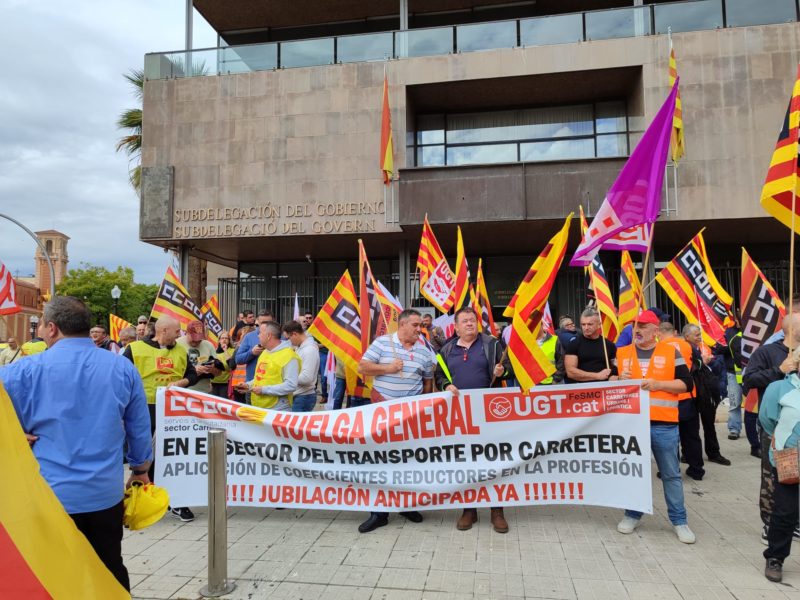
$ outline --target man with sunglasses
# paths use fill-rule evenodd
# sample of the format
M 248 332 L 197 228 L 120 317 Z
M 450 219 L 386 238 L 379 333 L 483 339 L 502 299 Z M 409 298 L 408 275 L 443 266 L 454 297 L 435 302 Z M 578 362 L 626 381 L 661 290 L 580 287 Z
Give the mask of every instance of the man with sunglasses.
M 490 335 L 478 331 L 478 317 L 473 308 L 465 307 L 455 312 L 455 329 L 456 337 L 445 343 L 437 357 L 437 365 L 434 377 L 437 388 L 457 395 L 460 390 L 489 388 L 508 378 L 511 368 L 507 358 L 503 361 L 503 350 L 500 341 Z M 491 512 L 491 523 L 497 533 L 507 533 L 509 528 L 504 516 L 503 507 L 492 507 Z M 457 523 L 457 530 L 469 530 L 477 520 L 477 509 L 469 508 L 464 510 Z

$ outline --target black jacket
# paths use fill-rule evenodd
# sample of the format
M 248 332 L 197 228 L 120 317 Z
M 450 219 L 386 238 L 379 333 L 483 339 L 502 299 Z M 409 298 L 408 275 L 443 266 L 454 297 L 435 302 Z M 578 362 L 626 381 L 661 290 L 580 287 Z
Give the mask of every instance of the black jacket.
M 505 371 L 504 375 L 495 379 L 494 386 L 499 386 L 501 381 L 507 379 L 512 376 L 512 368 L 508 357 L 503 358 L 504 346 L 501 341 L 494 337 L 483 333 L 479 333 L 479 338 L 482 344 L 486 358 L 489 371 L 489 378 L 492 379 L 495 366 L 502 360 Z M 440 362 L 437 358 L 436 368 L 434 378 L 437 389 L 443 390 L 452 383 L 445 374 Z M 452 348 L 457 342 L 458 338 L 454 336 L 448 340 L 440 350 L 439 355 L 444 359 L 448 355 Z
M 734 365 L 742 369 L 741 339 L 740 330 L 735 327 L 730 327 L 725 330 L 725 336 L 726 344 L 716 344 L 712 349 L 712 353 L 723 357 L 725 362 L 725 366 L 728 373 L 735 373 Z
M 778 341 L 758 347 L 751 356 L 744 372 L 742 386 L 745 394 L 752 389 L 757 389 L 760 402 L 767 386 L 771 383 L 785 378 L 785 374 L 779 368 L 788 355 L 789 351 L 782 341 Z

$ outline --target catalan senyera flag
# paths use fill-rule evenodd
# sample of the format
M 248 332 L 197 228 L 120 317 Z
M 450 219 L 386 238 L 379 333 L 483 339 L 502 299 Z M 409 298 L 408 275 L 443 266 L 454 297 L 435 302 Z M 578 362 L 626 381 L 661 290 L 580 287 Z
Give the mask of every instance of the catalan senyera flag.
M 123 329 L 129 327 L 133 327 L 133 325 L 115 314 L 109 314 L 109 338 L 117 344 L 119 341 L 119 332 Z
M 595 299 L 597 309 L 601 316 L 603 336 L 610 341 L 615 342 L 618 336 L 619 329 L 615 307 L 603 266 L 598 256 L 595 257 L 589 268 L 589 272 Z
M 76 598 L 130 599 L 130 595 L 104 565 L 84 535 L 80 532 L 40 473 L 38 463 L 27 442 L 8 395 L 0 383 L 0 454 L 4 461 L 3 490 L 0 499 L 0 597 L 25 599 Z
M 457 251 L 455 279 L 452 295 L 452 308 L 456 310 L 460 309 L 467 300 L 469 288 L 469 270 L 465 254 L 463 239 L 460 226 L 457 227 Z
M 796 199 L 800 191 L 800 145 L 797 140 L 800 129 L 800 65 L 798 65 L 797 77 L 793 87 L 792 95 L 771 161 L 761 195 L 761 206 L 771 215 L 786 226 L 792 229 L 792 214 L 800 215 L 800 202 Z M 800 218 L 794 217 L 794 233 L 800 233 Z
M 19 313 L 22 309 L 16 302 L 16 292 L 15 283 L 10 271 L 0 261 L 0 315 L 6 315 Z
M 786 308 L 773 287 L 743 247 L 742 249 L 740 312 L 742 331 L 741 350 L 744 367 L 754 351 L 770 337 L 781 325 L 786 313 Z
M 377 283 L 372 273 L 362 240 L 359 240 L 359 314 L 361 325 L 361 343 L 360 354 L 362 355 L 376 338 L 389 333 L 388 322 L 384 314 Z M 359 397 L 372 397 L 371 378 L 362 378 L 354 373 L 349 371 L 347 382 L 347 393 Z
M 359 315 L 359 306 L 350 272 L 346 269 L 337 284 L 308 329 L 309 333 L 332 352 L 338 361 L 344 364 L 346 368 L 355 371 L 363 353 L 361 347 L 361 323 Z
M 479 260 L 476 282 L 476 292 L 480 308 L 479 312 L 484 330 L 486 330 L 493 336 L 498 337 L 499 332 L 493 318 L 491 301 L 490 302 L 483 272 L 482 265 L 482 259 Z
M 555 335 L 555 327 L 549 305 L 549 300 L 545 306 L 544 313 L 542 319 L 542 327 L 547 333 L 551 335 Z
M 383 90 L 381 132 L 380 157 L 380 166 L 383 176 L 384 185 L 390 185 L 394 174 L 393 159 L 393 142 L 391 118 L 391 114 L 389 102 L 388 80 L 386 74 L 384 74 Z
M 424 221 L 421 239 L 418 253 L 417 268 L 420 279 L 420 294 L 431 302 L 437 308 L 446 314 L 452 306 L 452 295 L 455 279 L 429 223 L 426 215 Z
M 662 287 L 676 306 L 680 309 L 689 322 L 699 323 L 703 330 L 704 341 L 710 346 L 724 339 L 725 324 L 730 314 L 732 299 L 719 282 L 711 269 L 701 231 L 656 276 L 656 280 Z
M 469 283 L 469 305 L 475 312 L 477 316 L 477 324 L 479 332 L 483 332 L 484 328 L 485 328 L 482 316 L 482 311 L 481 306 L 479 300 L 472 283 Z
M 162 316 L 174 317 L 180 324 L 183 330 L 190 321 L 204 319 L 200 308 L 191 297 L 172 268 L 168 266 L 151 312 L 151 319 L 157 319 Z
M 643 298 L 641 284 L 635 269 L 634 264 L 629 252 L 627 250 L 622 252 L 620 277 L 618 323 L 622 328 L 629 323 L 634 322 L 640 311 L 646 309 L 646 305 Z
M 523 390 L 529 389 L 553 373 L 555 368 L 538 345 L 537 339 L 548 297 L 565 254 L 568 239 L 569 225 L 572 217 L 570 213 L 561 229 L 549 242 L 534 262 L 512 300 L 513 306 L 509 305 L 506 311 L 511 309 L 512 327 L 508 345 L 508 355 L 513 367 L 515 375 Z
M 678 163 L 685 153 L 685 149 L 684 130 L 682 116 L 682 103 L 679 89 L 676 96 L 671 137 L 671 154 L 673 162 Z M 669 86 L 673 87 L 678 77 L 677 72 L 677 67 L 674 49 L 670 38 L 669 43 L 670 47 L 669 64 Z
M 377 296 L 383 316 L 382 318 L 385 324 L 386 329 L 385 333 L 392 334 L 397 331 L 399 323 L 399 315 L 403 310 L 402 306 L 397 298 L 379 281 L 375 279 L 376 287 L 376 292 Z
M 208 341 L 215 345 L 219 345 L 219 337 L 224 330 L 221 321 L 217 294 L 213 294 L 201 308 L 201 312 L 203 316 L 202 320 L 206 328 L 206 332 Z

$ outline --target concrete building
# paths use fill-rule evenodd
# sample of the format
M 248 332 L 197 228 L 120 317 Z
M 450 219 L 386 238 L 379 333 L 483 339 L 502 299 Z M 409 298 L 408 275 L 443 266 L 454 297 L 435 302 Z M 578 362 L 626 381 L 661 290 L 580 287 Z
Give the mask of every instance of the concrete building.
M 190 255 L 237 270 L 239 277 L 219 279 L 218 286 L 226 322 L 241 308 L 269 307 L 288 318 L 296 291 L 307 308 L 318 308 L 345 267 L 356 268 L 357 239 L 363 239 L 376 275 L 405 301 L 417 304 L 414 267 L 423 218 L 426 214 L 451 263 L 455 255 L 455 226 L 461 224 L 471 266 L 482 256 L 494 307 L 502 309 L 535 256 L 566 215 L 581 203 L 593 215 L 637 140 L 668 94 L 669 31 L 680 74 L 687 151 L 677 170 L 670 167 L 653 249 L 657 264 L 667 261 L 703 226 L 711 260 L 731 293 L 737 294 L 741 244 L 764 267 L 780 292 L 785 288 L 789 232 L 762 211 L 758 199 L 800 59 L 798 0 L 704 0 L 644 3 L 640 0 L 354 0 L 310 3 L 194 0 L 193 6 L 219 34 L 219 48 L 148 54 L 145 59 L 141 240 Z M 382 184 L 378 161 L 384 72 L 389 80 L 397 179 L 387 191 Z M 552 297 L 555 312 L 577 311 L 585 301 L 580 270 L 565 268 Z M 602 255 L 614 287 L 619 257 Z M 571 247 L 579 241 L 576 222 Z

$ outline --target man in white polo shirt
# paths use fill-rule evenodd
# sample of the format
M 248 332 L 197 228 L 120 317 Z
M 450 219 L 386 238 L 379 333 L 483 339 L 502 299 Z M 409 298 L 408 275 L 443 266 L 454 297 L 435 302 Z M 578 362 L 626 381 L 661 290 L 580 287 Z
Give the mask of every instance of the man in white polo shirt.
M 388 399 L 402 398 L 432 392 L 435 361 L 433 353 L 420 338 L 422 317 L 418 310 L 406 309 L 398 316 L 398 329 L 396 333 L 379 337 L 368 348 L 359 364 L 359 371 L 362 376 L 372 377 L 373 402 Z M 365 533 L 388 524 L 388 513 L 374 513 L 359 526 L 359 532 Z M 422 521 L 422 516 L 417 510 L 399 513 L 412 522 L 418 523 Z

